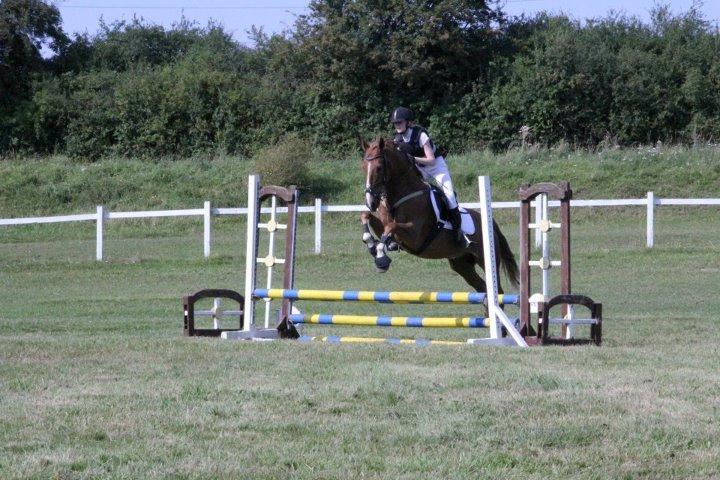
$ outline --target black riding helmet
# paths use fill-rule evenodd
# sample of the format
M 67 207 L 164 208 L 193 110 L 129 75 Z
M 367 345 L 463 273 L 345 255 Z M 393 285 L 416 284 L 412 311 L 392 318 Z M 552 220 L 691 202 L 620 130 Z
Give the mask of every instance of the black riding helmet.
M 411 109 L 404 107 L 400 106 L 395 109 L 392 113 L 390 119 L 391 122 L 404 121 L 413 121 L 415 118 L 414 113 Z

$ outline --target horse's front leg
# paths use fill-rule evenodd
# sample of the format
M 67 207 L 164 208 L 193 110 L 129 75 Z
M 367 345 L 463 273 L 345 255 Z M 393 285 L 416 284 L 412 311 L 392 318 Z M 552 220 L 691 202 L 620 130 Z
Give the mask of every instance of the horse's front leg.
M 388 255 L 389 245 L 392 241 L 392 234 L 396 231 L 397 225 L 384 200 L 383 200 L 378 209 L 378 214 L 377 225 L 371 225 L 375 231 L 381 231 L 383 232 L 376 246 L 375 264 L 379 273 L 383 273 L 387 271 L 391 263 L 391 259 Z
M 361 220 L 363 231 L 362 238 L 369 252 L 373 257 L 378 272 L 383 273 L 387 271 L 390 265 L 391 260 L 387 253 L 389 249 L 388 245 L 391 241 L 392 230 L 393 226 L 392 223 L 385 224 L 384 221 L 368 212 L 361 212 Z M 376 236 L 378 232 L 381 232 L 379 240 Z
M 379 273 L 383 273 L 388 270 L 391 262 L 391 260 L 387 253 L 388 251 L 388 244 L 390 243 L 393 230 L 391 225 L 387 225 L 383 231 L 383 233 L 376 246 L 375 264 Z
M 376 238 L 371 229 L 371 221 L 374 220 L 380 222 L 368 212 L 362 212 L 360 217 L 363 231 L 362 236 L 362 240 L 365 244 L 371 256 L 375 257 L 377 253 L 377 246 L 378 242 Z

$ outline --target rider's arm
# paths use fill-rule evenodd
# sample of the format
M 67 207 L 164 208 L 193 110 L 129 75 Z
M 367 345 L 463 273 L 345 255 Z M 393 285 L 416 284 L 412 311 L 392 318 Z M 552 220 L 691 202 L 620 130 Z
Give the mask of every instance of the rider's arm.
M 434 164 L 436 159 L 433 147 L 432 142 L 428 139 L 423 146 L 424 154 L 425 152 L 425 157 L 414 157 L 416 162 L 425 165 L 430 165 Z

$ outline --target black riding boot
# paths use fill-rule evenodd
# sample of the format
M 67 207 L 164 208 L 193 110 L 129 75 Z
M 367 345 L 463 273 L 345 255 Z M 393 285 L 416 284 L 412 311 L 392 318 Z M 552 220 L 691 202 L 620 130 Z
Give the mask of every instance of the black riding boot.
M 461 214 L 458 207 L 449 210 L 450 221 L 454 232 L 456 236 L 455 240 L 458 246 L 465 248 L 469 246 L 469 242 L 462 230 L 462 225 Z

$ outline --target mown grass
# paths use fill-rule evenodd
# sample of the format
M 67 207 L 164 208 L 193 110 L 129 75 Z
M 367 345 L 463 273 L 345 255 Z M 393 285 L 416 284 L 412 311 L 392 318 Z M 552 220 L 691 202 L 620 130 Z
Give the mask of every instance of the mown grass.
M 602 348 L 495 349 L 353 345 L 243 344 L 181 337 L 181 296 L 203 287 L 242 288 L 245 223 L 236 218 L 214 218 L 213 258 L 202 260 L 202 231 L 197 219 L 108 222 L 105 262 L 94 262 L 94 225 L 88 224 L 11 227 L 0 232 L 0 478 L 556 478 L 716 478 L 720 470 L 719 361 L 717 350 L 720 270 L 717 209 L 661 208 L 656 212 L 656 248 L 646 251 L 642 209 L 573 210 L 573 288 L 605 303 L 605 342 Z M 92 211 L 97 203 L 116 210 L 199 207 L 205 199 L 219 206 L 243 205 L 250 162 L 236 157 L 149 162 L 109 158 L 94 164 L 78 164 L 59 158 L 0 163 L 0 217 Z M 532 150 L 496 156 L 481 151 L 450 158 L 461 199 L 475 199 L 477 174 L 491 174 L 496 199 L 511 200 L 519 182 L 569 179 L 578 198 L 640 197 L 652 189 L 658 196 L 717 197 L 720 186 L 718 148 L 611 150 L 595 153 L 557 150 Z M 296 285 L 301 288 L 424 289 L 465 290 L 464 283 L 441 262 L 430 262 L 399 254 L 387 275 L 377 276 L 363 250 L 354 216 L 329 215 L 324 218 L 324 255 L 312 255 L 312 229 L 307 218 L 301 221 Z M 355 159 L 315 159 L 304 199 L 320 194 L 330 203 L 360 203 L 361 183 Z M 464 307 L 304 304 L 304 310 L 336 313 L 468 314 Z M 346 333 L 467 339 L 466 331 L 306 328 L 308 333 Z M 499 212 L 497 216 L 512 245 L 517 245 L 516 213 Z
M 629 210 L 575 215 L 573 226 L 573 281 L 575 291 L 591 295 L 605 304 L 605 341 L 602 347 L 516 349 L 303 344 L 284 342 L 253 344 L 181 337 L 181 295 L 204 287 L 242 288 L 244 223 L 237 218 L 216 222 L 213 258 L 202 260 L 202 234 L 197 222 L 170 220 L 109 224 L 106 262 L 94 262 L 94 230 L 81 226 L 25 227 L 2 231 L 0 246 L 0 478 L 344 478 L 411 479 L 524 478 L 716 478 L 720 469 L 720 358 L 716 345 L 719 336 L 720 218 L 714 209 L 659 209 L 655 249 L 644 249 L 644 218 Z M 312 255 L 312 226 L 300 224 L 296 285 L 300 288 L 466 289 L 444 263 L 397 255 L 389 273 L 377 276 L 351 220 L 327 217 L 324 255 Z M 335 312 L 418 314 L 468 313 L 464 307 L 315 304 L 304 308 Z M 307 328 L 308 333 L 357 333 L 467 339 L 466 332 Z M 517 245 L 516 216 L 506 212 L 498 216 L 513 246 Z

